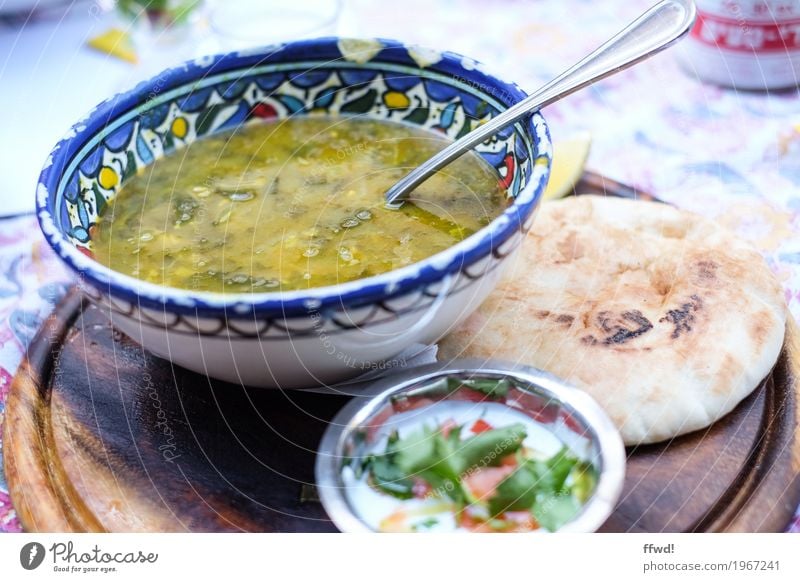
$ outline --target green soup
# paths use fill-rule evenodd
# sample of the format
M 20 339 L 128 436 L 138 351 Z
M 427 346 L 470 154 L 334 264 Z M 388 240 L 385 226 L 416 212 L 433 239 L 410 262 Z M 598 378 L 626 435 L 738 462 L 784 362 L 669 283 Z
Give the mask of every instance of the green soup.
M 123 185 L 98 222 L 92 241 L 95 258 L 110 268 L 152 283 L 193 290 L 224 292 L 262 292 L 324 286 L 355 280 L 409 265 L 454 245 L 499 215 L 508 202 L 495 170 L 475 153 L 467 154 L 421 185 L 399 211 L 385 208 L 382 195 L 394 182 L 449 143 L 443 136 L 412 126 L 392 122 L 342 117 L 307 117 L 252 125 L 196 142 L 152 164 Z

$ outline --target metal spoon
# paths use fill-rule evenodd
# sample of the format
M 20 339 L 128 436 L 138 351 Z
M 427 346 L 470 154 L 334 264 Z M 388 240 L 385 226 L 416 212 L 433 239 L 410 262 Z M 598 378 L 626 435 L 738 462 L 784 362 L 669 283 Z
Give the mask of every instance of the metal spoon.
M 696 17 L 696 10 L 692 0 L 663 0 L 651 8 L 600 47 L 579 62 L 528 97 L 456 141 L 416 168 L 390 188 L 385 195 L 386 205 L 396 208 L 402 204 L 402 198 L 437 171 L 462 155 L 501 129 L 518 121 L 527 115 L 595 82 L 627 68 L 665 49 L 681 38 L 691 29 Z

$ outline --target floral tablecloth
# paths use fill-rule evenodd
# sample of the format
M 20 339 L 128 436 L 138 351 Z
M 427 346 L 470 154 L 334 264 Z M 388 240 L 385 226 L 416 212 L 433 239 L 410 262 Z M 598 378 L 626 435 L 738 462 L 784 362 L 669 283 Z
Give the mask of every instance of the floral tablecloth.
M 677 205 L 718 220 L 758 247 L 783 285 L 791 315 L 800 321 L 800 93 L 796 90 L 774 93 L 737 93 L 698 82 L 682 71 L 674 57 L 685 48 L 680 46 L 546 109 L 554 140 L 565 139 L 578 130 L 589 130 L 594 138 L 589 168 L 654 194 Z M 492 69 L 530 91 L 579 58 L 651 4 L 651 0 L 621 0 L 600 3 L 592 0 L 544 0 L 504 2 L 406 0 L 402 5 L 353 0 L 346 3 L 340 27 L 342 34 L 391 37 L 464 53 L 486 62 Z M 64 292 L 70 278 L 44 244 L 33 216 L 0 220 L 0 422 L 9 384 L 27 346 L 43 319 Z M 6 483 L 0 473 L 0 531 L 19 531 L 20 527 L 9 500 Z M 800 531 L 800 515 L 789 528 Z M 17 194 L 33 196 L 33 184 L 30 191 Z

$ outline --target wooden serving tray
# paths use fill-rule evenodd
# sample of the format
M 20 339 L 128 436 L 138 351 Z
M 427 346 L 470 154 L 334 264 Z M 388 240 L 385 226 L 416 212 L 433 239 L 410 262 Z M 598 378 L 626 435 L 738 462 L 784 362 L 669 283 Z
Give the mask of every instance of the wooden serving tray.
M 4 443 L 5 469 L 14 505 L 26 531 L 270 531 L 315 532 L 336 531 L 315 496 L 313 468 L 316 449 L 327 423 L 349 398 L 343 396 L 296 391 L 250 389 L 213 380 L 175 366 L 152 355 L 112 328 L 105 317 L 73 291 L 62 301 L 33 342 L 15 378 L 7 401 Z M 798 399 L 800 352 L 795 324 L 790 321 L 783 351 L 772 373 L 734 411 L 707 429 L 661 444 L 629 449 L 624 493 L 603 531 L 677 532 L 686 531 L 783 531 L 800 501 L 800 441 Z M 589 173 L 575 190 L 647 198 L 628 187 Z

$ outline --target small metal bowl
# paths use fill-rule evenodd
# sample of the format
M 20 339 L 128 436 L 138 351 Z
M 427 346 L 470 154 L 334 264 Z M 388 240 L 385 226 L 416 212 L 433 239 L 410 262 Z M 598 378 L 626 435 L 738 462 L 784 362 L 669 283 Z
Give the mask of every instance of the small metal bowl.
M 497 402 L 527 416 L 570 448 L 572 452 L 593 465 L 599 476 L 594 490 L 576 517 L 557 531 L 570 532 L 595 532 L 611 514 L 621 493 L 625 472 L 625 452 L 622 440 L 611 420 L 594 400 L 585 393 L 538 369 L 495 361 L 457 360 L 446 365 L 439 363 L 409 369 L 382 379 L 357 396 L 339 412 L 328 427 L 320 444 L 315 470 L 319 497 L 330 518 L 340 530 L 348 532 L 374 531 L 357 514 L 348 497 L 342 473 L 345 463 L 373 452 L 376 444 L 397 426 L 399 416 L 403 414 L 405 423 L 410 409 L 424 417 L 426 408 L 436 403 L 451 400 L 474 400 L 474 395 L 464 394 L 463 390 L 474 391 L 460 382 L 482 380 L 507 380 L 508 389 L 499 395 L 485 396 L 484 402 Z

